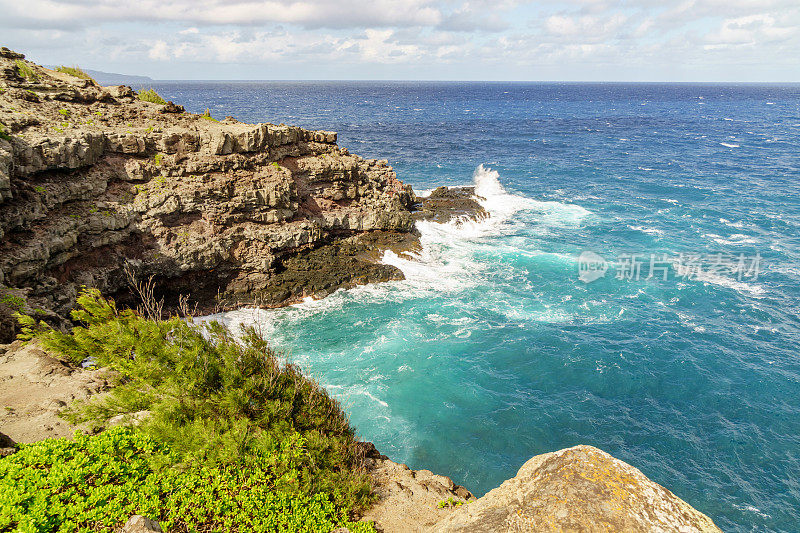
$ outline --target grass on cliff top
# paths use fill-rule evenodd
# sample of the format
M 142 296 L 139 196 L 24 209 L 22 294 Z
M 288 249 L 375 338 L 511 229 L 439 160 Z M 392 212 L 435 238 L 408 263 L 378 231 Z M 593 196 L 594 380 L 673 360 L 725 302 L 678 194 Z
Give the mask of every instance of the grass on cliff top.
M 69 66 L 61 65 L 54 70 L 63 73 L 82 79 L 89 80 L 94 82 L 95 80 L 78 66 Z
M 151 88 L 152 89 L 142 89 L 137 93 L 138 99 L 144 101 L 164 105 L 167 103 L 155 90 Z
M 256 330 L 245 330 L 238 339 L 220 324 L 197 325 L 183 319 L 151 320 L 129 310 L 120 311 L 94 289 L 82 292 L 72 318 L 83 324 L 65 335 L 27 317 L 20 318 L 25 336 L 35 335 L 42 348 L 77 363 L 88 358 L 119 373 L 116 385 L 106 397 L 70 407 L 67 416 L 74 421 L 89 421 L 102 427 L 111 416 L 131 414 L 146 410 L 151 413 L 136 429 L 112 429 L 92 437 L 80 437 L 75 443 L 44 440 L 0 462 L 0 530 L 69 530 L 119 526 L 134 512 L 163 522 L 172 531 L 323 531 L 327 533 L 373 501 L 369 478 L 362 468 L 354 432 L 336 400 L 293 365 L 282 363 Z M 354 531 L 372 531 L 371 525 L 361 523 Z

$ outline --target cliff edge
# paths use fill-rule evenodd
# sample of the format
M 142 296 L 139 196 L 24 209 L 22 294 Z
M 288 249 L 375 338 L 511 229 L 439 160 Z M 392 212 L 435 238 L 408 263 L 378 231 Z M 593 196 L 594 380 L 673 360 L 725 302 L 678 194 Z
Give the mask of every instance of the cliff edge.
M 127 86 L 101 87 L 94 82 L 33 64 L 17 53 L 4 48 L 0 52 L 0 342 L 11 342 L 15 333 L 14 310 L 35 313 L 55 324 L 64 323 L 81 285 L 95 287 L 125 304 L 128 291 L 126 268 L 142 280 L 153 276 L 168 307 L 176 305 L 179 294 L 188 295 L 206 311 L 249 303 L 266 306 L 284 305 L 307 296 L 321 297 L 341 287 L 402 278 L 400 270 L 378 262 L 384 248 L 400 250 L 414 246 L 411 189 L 400 182 L 386 161 L 361 159 L 336 145 L 337 133 L 270 124 L 245 124 L 229 118 L 219 121 L 209 115 L 188 114 L 181 106 L 161 101 L 155 94 L 137 94 Z

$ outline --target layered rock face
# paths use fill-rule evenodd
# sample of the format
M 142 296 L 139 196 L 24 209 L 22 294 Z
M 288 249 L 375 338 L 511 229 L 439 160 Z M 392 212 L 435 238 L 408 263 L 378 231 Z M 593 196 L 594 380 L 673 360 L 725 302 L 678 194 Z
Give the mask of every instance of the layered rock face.
M 382 248 L 411 246 L 413 192 L 399 181 L 386 161 L 364 160 L 337 146 L 335 133 L 268 124 L 244 124 L 229 118 L 219 122 L 210 117 L 185 113 L 182 107 L 141 101 L 129 87 L 99 87 L 93 82 L 39 67 L 5 48 L 0 53 L 0 303 L 0 341 L 10 342 L 13 326 L 8 314 L 17 308 L 56 320 L 65 317 L 81 284 L 124 299 L 126 292 L 125 264 L 142 279 L 154 275 L 168 302 L 179 294 L 189 294 L 206 309 L 216 304 L 254 303 L 276 305 L 362 283 L 403 278 L 398 269 L 376 262 Z

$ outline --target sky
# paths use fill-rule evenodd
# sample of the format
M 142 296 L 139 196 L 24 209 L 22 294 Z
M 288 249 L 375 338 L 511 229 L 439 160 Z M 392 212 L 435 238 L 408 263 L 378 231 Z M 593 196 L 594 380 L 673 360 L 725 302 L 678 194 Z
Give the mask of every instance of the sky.
M 371 1 L 333 0 L 0 0 L 0 45 L 22 52 L 39 64 L 65 64 L 109 72 L 146 75 L 158 79 L 238 79 L 261 80 L 297 79 L 438 80 L 800 82 L 800 0 L 574 0 L 525 2 L 514 0 L 375 0 Z

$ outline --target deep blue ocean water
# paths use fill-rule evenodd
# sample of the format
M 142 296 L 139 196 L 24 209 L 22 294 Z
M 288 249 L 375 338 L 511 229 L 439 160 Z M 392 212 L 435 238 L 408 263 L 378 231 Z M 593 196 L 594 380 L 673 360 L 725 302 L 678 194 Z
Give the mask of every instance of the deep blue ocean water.
M 228 324 L 258 323 L 276 346 L 320 381 L 345 405 L 359 434 L 395 460 L 448 475 L 480 495 L 512 476 L 530 456 L 585 442 L 630 463 L 709 516 L 725 531 L 800 531 L 800 85 L 745 85 L 303 82 L 155 83 L 159 93 L 197 113 L 209 106 L 213 115 L 339 131 L 339 144 L 362 156 L 388 159 L 401 179 L 419 191 L 442 185 L 477 184 L 493 217 L 483 224 L 422 224 L 424 252 L 413 260 L 388 254 L 383 260 L 401 267 L 408 280 L 338 292 L 329 298 L 273 311 L 242 310 L 222 316 Z

